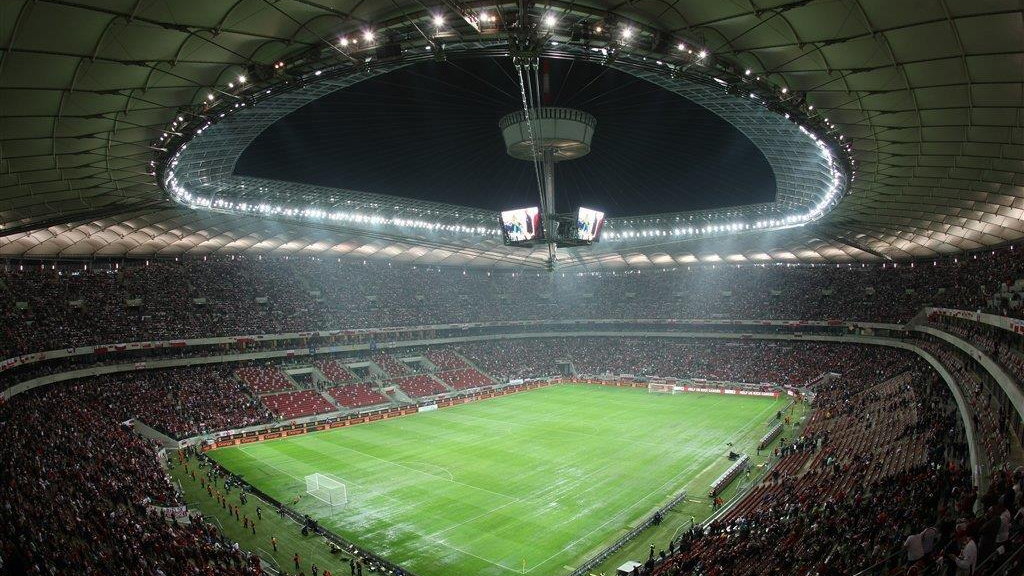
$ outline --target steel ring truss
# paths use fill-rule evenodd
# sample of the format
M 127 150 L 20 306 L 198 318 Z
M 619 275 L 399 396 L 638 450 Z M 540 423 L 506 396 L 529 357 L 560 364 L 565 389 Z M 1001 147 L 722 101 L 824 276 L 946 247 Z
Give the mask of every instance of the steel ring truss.
M 473 253 L 477 257 L 532 265 L 540 263 L 538 253 L 503 251 L 496 213 L 487 210 L 357 191 L 235 175 L 233 167 L 246 148 L 268 126 L 306 104 L 364 80 L 438 56 L 434 52 L 410 44 L 399 56 L 384 60 L 340 61 L 312 67 L 285 81 L 254 88 L 243 95 L 222 98 L 188 128 L 157 158 L 160 184 L 173 200 L 192 209 L 298 221 L 310 227 L 347 231 L 394 242 Z M 715 75 L 715 69 L 669 64 L 652 56 L 609 52 L 608 48 L 561 43 L 543 51 L 545 57 L 597 61 L 670 90 L 714 112 L 745 134 L 763 153 L 776 176 L 776 201 L 725 209 L 668 213 L 628 218 L 610 218 L 606 226 L 606 242 L 576 255 L 576 265 L 599 260 L 611 248 L 647 247 L 694 239 L 791 228 L 817 220 L 835 208 L 848 186 L 850 167 L 838 143 L 822 139 L 773 106 L 770 95 L 754 92 L 736 94 L 737 87 Z M 508 56 L 506 38 L 486 40 L 457 41 L 436 47 L 448 58 Z

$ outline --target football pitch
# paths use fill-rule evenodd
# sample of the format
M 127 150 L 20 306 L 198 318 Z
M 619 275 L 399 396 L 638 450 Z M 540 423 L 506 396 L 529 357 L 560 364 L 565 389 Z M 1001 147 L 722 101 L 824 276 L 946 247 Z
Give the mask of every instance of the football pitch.
M 729 467 L 727 441 L 740 450 L 752 449 L 786 399 L 709 394 L 652 395 L 643 390 L 584 385 L 559 385 L 434 411 L 296 437 L 210 451 L 216 461 L 279 501 L 288 503 L 303 495 L 294 508 L 319 520 L 321 525 L 421 576 L 501 576 L 516 573 L 544 576 L 567 573 L 685 488 L 695 497 L 705 497 L 709 472 L 715 476 Z M 305 494 L 305 475 L 324 473 L 346 484 L 348 504 L 334 507 Z

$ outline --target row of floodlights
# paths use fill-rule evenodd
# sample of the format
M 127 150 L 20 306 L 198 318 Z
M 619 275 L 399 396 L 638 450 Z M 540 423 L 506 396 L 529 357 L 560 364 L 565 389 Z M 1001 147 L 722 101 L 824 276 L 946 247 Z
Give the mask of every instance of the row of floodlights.
M 414 219 L 382 216 L 378 214 L 366 214 L 355 211 L 326 210 L 314 207 L 300 208 L 261 203 L 236 202 L 222 198 L 215 198 L 193 194 L 180 186 L 171 171 L 166 182 L 174 197 L 180 202 L 194 208 L 202 208 L 260 215 L 349 222 L 360 224 L 379 225 L 390 225 L 405 228 L 487 235 L 497 235 L 501 231 L 496 227 L 463 225 Z

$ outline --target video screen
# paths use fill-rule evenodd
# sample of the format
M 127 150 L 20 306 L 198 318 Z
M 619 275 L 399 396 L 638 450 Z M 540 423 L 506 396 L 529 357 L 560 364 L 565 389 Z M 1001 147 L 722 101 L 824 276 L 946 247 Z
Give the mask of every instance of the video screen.
M 578 212 L 576 223 L 577 233 L 577 239 L 582 242 L 597 242 L 604 222 L 605 216 L 603 212 L 581 207 Z
M 536 240 L 542 237 L 541 215 L 537 206 L 528 208 L 505 211 L 501 211 L 501 224 L 505 241 L 509 243 L 521 243 Z

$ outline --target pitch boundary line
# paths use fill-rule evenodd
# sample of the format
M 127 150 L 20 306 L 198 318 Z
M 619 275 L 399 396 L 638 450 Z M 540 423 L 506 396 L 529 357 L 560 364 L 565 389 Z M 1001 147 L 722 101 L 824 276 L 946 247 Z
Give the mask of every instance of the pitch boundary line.
M 334 446 L 401 468 L 444 481 L 509 499 L 507 502 L 442 530 L 428 534 L 422 534 L 410 529 L 409 531 L 427 540 L 511 572 L 524 573 L 522 569 L 509 567 L 500 563 L 480 556 L 456 546 L 437 536 L 458 528 L 504 508 L 533 498 L 516 498 L 512 496 L 454 480 L 450 471 L 441 466 L 429 465 L 446 471 L 450 478 L 446 478 L 405 465 L 401 462 L 430 464 L 426 462 L 414 461 L 391 461 L 345 446 Z M 643 502 L 647 498 L 642 498 L 609 517 L 605 522 L 571 542 L 560 550 L 524 571 L 528 573 L 545 564 Z M 256 460 L 276 470 L 297 481 L 302 479 L 265 460 L 254 457 L 243 447 L 239 448 L 248 457 Z M 507 421 L 490 418 L 460 414 L 461 417 L 507 425 L 511 427 L 517 425 Z M 736 436 L 741 436 L 755 426 L 760 416 L 773 407 L 769 406 L 761 410 L 748 425 L 741 429 Z M 543 418 L 534 418 L 529 421 L 557 421 L 557 417 L 572 411 L 572 408 L 547 415 Z M 696 467 L 695 463 L 668 480 L 659 487 L 659 491 L 674 480 Z M 399 503 L 403 502 L 380 492 L 374 492 L 374 495 Z M 560 431 L 569 434 L 575 434 L 593 437 L 597 435 L 574 431 Z M 584 477 L 590 477 L 612 466 L 608 466 L 593 471 Z M 539 510 L 527 517 L 531 519 L 544 511 Z M 650 442 L 632 442 L 636 444 L 654 446 Z M 713 461 L 700 472 L 702 473 L 714 465 Z M 545 493 L 551 492 L 558 485 L 552 485 Z M 708 449 L 702 456 L 710 454 L 714 450 Z M 719 398 L 715 404 L 721 403 L 726 398 Z M 355 486 L 362 486 L 355 482 L 349 482 Z M 521 427 L 527 423 L 518 423 Z
M 562 553 L 570 547 L 599 529 L 608 523 L 634 507 L 644 499 L 642 499 L 627 507 L 611 517 L 608 521 L 581 537 L 571 542 L 564 548 L 553 555 L 543 560 L 526 571 L 527 573 L 549 561 L 556 556 Z M 456 528 L 487 515 L 496 510 L 515 503 L 516 502 L 511 502 L 497 507 L 493 510 L 489 511 L 450 527 L 444 530 L 443 532 Z M 574 485 L 578 485 L 580 480 L 587 478 L 604 471 L 617 465 L 617 463 L 612 463 L 604 467 L 596 469 L 582 477 L 578 478 Z M 698 465 L 694 463 L 684 469 L 660 486 L 659 490 L 680 476 L 689 473 Z M 448 544 L 444 541 L 434 541 L 436 542 L 485 561 L 487 560 L 456 547 Z M 492 422 L 500 424 L 512 424 L 505 421 L 481 417 L 467 416 L 470 418 Z M 552 484 L 546 490 L 536 495 L 554 492 L 561 486 L 557 484 Z M 525 518 L 534 518 L 544 512 L 543 508 L 538 508 Z M 569 408 L 558 412 L 559 415 L 571 412 L 573 408 Z M 596 488 L 598 485 L 593 485 L 581 493 L 585 493 Z M 718 398 L 715 403 L 716 405 L 726 400 L 725 398 Z M 531 422 L 535 421 L 550 420 L 547 418 L 530 419 Z M 713 452 L 709 449 L 702 454 L 702 457 Z M 534 498 L 521 498 L 519 501 L 533 500 Z M 490 562 L 493 564 L 508 569 L 508 568 L 498 563 Z M 747 428 L 754 426 L 753 421 Z M 516 572 L 523 573 L 522 570 L 515 570 Z M 745 433 L 746 428 L 742 429 Z M 586 433 L 581 434 L 589 436 Z M 708 466 L 709 468 L 713 463 Z
M 612 515 L 606 522 L 571 542 L 564 548 L 526 570 L 526 574 L 548 562 L 571 547 L 629 511 L 633 509 L 646 498 L 642 498 L 636 502 L 624 508 L 617 513 Z M 443 533 L 469 523 L 494 511 L 516 503 L 517 501 L 512 501 L 445 529 L 438 533 Z M 658 487 L 659 492 L 667 485 L 671 483 L 681 476 L 692 473 L 698 464 L 694 462 Z M 774 405 L 763 408 L 756 416 L 751 418 L 751 422 L 738 431 L 738 435 L 742 435 L 757 424 L 757 418 L 771 409 Z M 448 547 L 506 569 L 512 570 L 505 566 L 488 560 L 442 541 L 433 540 Z M 465 415 L 459 416 L 501 424 L 515 425 L 506 421 L 490 418 Z M 614 466 L 615 464 L 609 465 L 592 471 L 582 478 L 587 478 Z M 543 513 L 544 509 L 537 509 L 525 518 L 533 518 Z M 702 453 L 698 461 L 711 454 L 715 450 L 710 448 Z M 558 421 L 546 417 L 529 419 L 532 421 Z M 729 399 L 724 397 L 715 399 L 714 405 L 721 404 Z M 548 490 L 542 492 L 546 494 L 555 491 L 559 485 L 551 485 Z M 555 413 L 559 415 L 570 412 L 572 408 Z M 594 436 L 583 432 L 570 432 L 586 436 Z M 716 464 L 711 462 L 700 473 Z M 584 493 L 596 488 L 595 484 L 584 491 Z M 519 501 L 533 500 L 532 497 L 519 499 Z M 640 441 L 639 445 L 652 445 Z M 513 570 L 517 572 L 524 573 L 520 570 Z M 525 425 L 523 422 L 518 425 Z

